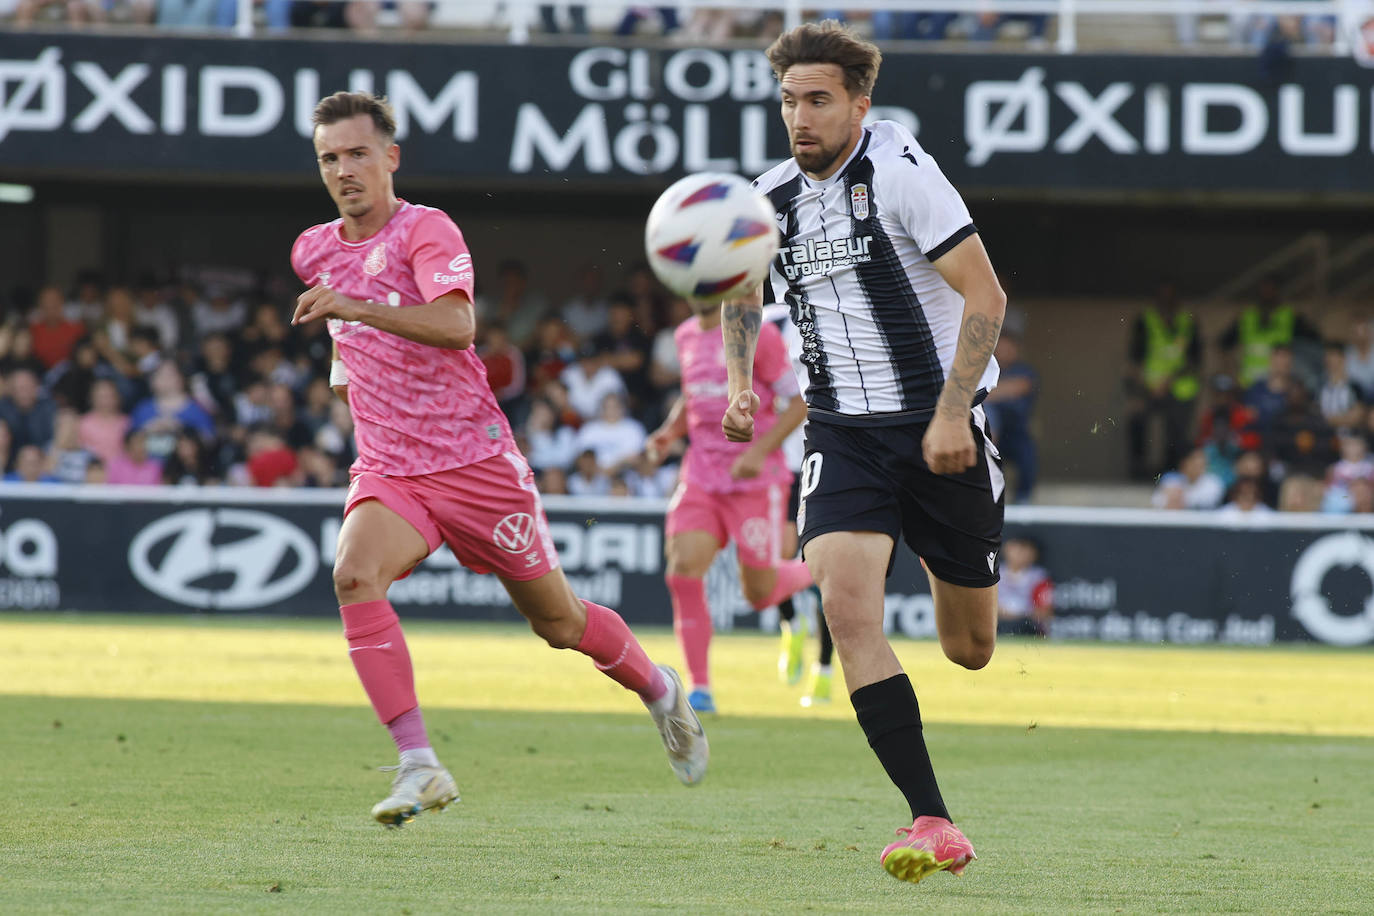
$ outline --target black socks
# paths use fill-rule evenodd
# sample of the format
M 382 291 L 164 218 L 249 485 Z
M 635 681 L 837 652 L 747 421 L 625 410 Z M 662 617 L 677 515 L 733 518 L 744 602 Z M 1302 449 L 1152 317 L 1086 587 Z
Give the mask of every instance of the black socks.
M 889 777 L 909 802 L 913 820 L 924 814 L 950 819 L 938 788 L 930 759 L 924 741 L 917 699 L 906 673 L 856 689 L 851 698 L 859 722 L 871 746 Z

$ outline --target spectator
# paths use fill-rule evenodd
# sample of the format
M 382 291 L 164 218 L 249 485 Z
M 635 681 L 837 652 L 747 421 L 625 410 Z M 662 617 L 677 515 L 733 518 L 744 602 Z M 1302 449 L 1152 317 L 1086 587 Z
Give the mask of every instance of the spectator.
M 1306 345 L 1318 345 L 1321 338 L 1316 328 L 1289 305 L 1283 303 L 1278 278 L 1270 275 L 1261 282 L 1256 303 L 1248 306 L 1220 337 L 1218 343 L 1223 352 L 1233 355 L 1237 378 L 1242 390 L 1248 390 L 1265 379 L 1271 365 L 1270 354 L 1275 347 L 1285 346 L 1291 349 L 1300 342 Z
M 559 312 L 568 329 L 578 341 L 592 340 L 607 327 L 609 303 L 603 292 L 603 271 L 599 264 L 587 264 L 579 271 L 577 292 L 565 302 Z
M 139 379 L 147 380 L 163 361 L 163 355 L 159 347 L 159 337 L 154 327 L 136 326 L 130 334 L 129 356 Z
M 636 317 L 632 302 L 627 296 L 619 295 L 612 298 L 608 312 L 607 328 L 594 341 L 598 350 L 605 354 L 608 365 L 619 373 L 636 407 L 641 409 L 643 405 L 636 396 L 649 392 L 649 383 L 647 367 L 651 342 L 649 337 L 641 327 L 636 325 Z
M 270 413 L 269 428 L 292 449 L 302 448 L 312 443 L 314 436 L 313 432 L 309 427 L 298 415 L 295 396 L 291 388 L 283 384 L 277 383 L 269 386 L 268 399 Z
M 527 388 L 533 391 L 541 391 L 547 382 L 558 379 L 566 367 L 577 359 L 577 350 L 570 338 L 570 331 L 562 319 L 556 314 L 547 314 L 537 323 L 533 344 L 524 354 L 528 377 Z
M 280 310 L 274 303 L 266 302 L 258 305 L 252 312 L 251 320 L 237 336 L 238 345 L 248 357 L 250 361 L 263 351 L 275 347 L 285 355 L 292 351 L 293 345 L 290 329 L 283 318 Z
M 314 446 L 333 459 L 338 467 L 347 468 L 352 462 L 354 455 L 352 439 L 353 427 L 351 414 L 347 405 L 335 397 L 330 404 L 330 421 L 315 432 Z
M 591 451 L 595 454 L 598 466 L 609 476 L 616 476 L 630 462 L 644 450 L 646 435 L 644 425 L 627 415 L 625 400 L 620 393 L 609 393 L 603 399 L 598 418 L 584 424 L 577 433 L 577 447 L 580 452 Z
M 197 338 L 202 338 L 209 334 L 216 333 L 234 334 L 244 327 L 248 317 L 246 305 L 240 300 L 233 299 L 224 287 L 214 287 L 208 291 L 208 300 L 201 300 L 197 295 L 190 309 L 192 327 Z M 195 296 L 194 287 L 185 290 L 185 294 Z
M 1374 461 L 1369 458 L 1368 443 L 1361 432 L 1347 431 L 1339 436 L 1339 459 L 1328 470 L 1326 476 L 1326 491 L 1323 501 L 1323 508 L 1327 511 L 1348 511 L 1351 504 L 1351 486 L 1358 482 L 1374 483 Z
M 265 378 L 255 375 L 248 380 L 234 398 L 234 406 L 235 422 L 238 427 L 245 429 L 269 423 L 271 419 L 270 384 Z
M 679 469 L 679 464 L 669 464 L 661 465 L 653 458 L 644 454 L 640 454 L 630 461 L 622 474 L 630 489 L 630 495 L 641 498 L 658 499 L 667 498 L 676 488 Z
M 98 459 L 94 459 L 87 465 L 86 475 L 83 482 L 87 484 L 105 484 L 109 482 L 106 464 Z
M 59 483 L 58 479 L 46 471 L 46 464 L 43 451 L 38 445 L 30 444 L 19 447 L 15 456 L 14 469 L 4 476 L 4 481 L 18 483 Z
M 1256 423 L 1262 435 L 1266 435 L 1280 415 L 1285 411 L 1294 389 L 1302 387 L 1293 374 L 1293 356 L 1291 348 L 1285 344 L 1278 344 L 1269 349 L 1268 368 L 1264 375 L 1245 392 L 1245 403 L 1254 411 Z
M 125 437 L 124 450 L 107 463 L 106 475 L 109 483 L 114 484 L 143 485 L 156 485 L 162 483 L 162 462 L 148 454 L 146 433 L 138 429 L 130 429 Z
M 176 350 L 181 338 L 181 326 L 176 310 L 170 305 L 156 281 L 149 277 L 143 279 L 138 286 L 136 297 L 135 321 L 138 326 L 151 328 L 157 333 L 158 349 L 170 352 Z
M 239 390 L 239 383 L 233 368 L 233 351 L 228 337 L 221 333 L 211 333 L 201 340 L 197 370 L 191 379 L 190 390 L 203 408 L 217 415 L 225 422 L 231 424 L 236 422 L 235 400 Z
M 567 493 L 574 496 L 608 496 L 610 491 L 610 479 L 599 466 L 595 451 L 588 449 L 579 454 L 575 460 L 573 473 L 567 477 L 566 486 Z
M 130 349 L 131 336 L 137 324 L 135 317 L 135 303 L 128 287 L 116 286 L 109 289 L 105 296 L 105 306 L 97 327 L 107 338 L 111 347 L 128 357 Z
M 102 279 L 93 271 L 84 271 L 79 275 L 75 291 L 64 307 L 68 320 L 80 322 L 88 328 L 93 328 L 103 319 L 105 311 L 105 294 Z
M 214 436 L 214 423 L 209 414 L 187 394 L 183 377 L 175 362 L 168 360 L 156 369 L 151 378 L 151 396 L 138 404 L 131 413 L 131 427 L 147 433 L 146 445 L 148 453 L 162 461 L 170 456 L 175 446 L 175 438 L 184 431 L 191 431 L 206 439 Z
M 977 42 L 991 42 L 1000 39 L 1003 26 L 1009 23 L 1023 24 L 1027 32 L 1026 41 L 1031 48 L 1042 48 L 1047 45 L 1046 36 L 1049 15 L 1020 13 L 1008 14 L 983 13 L 977 15 L 974 26 L 970 33 L 970 40 Z
M 381 3 L 370 0 L 355 0 L 346 5 L 345 16 L 348 26 L 356 32 L 371 34 L 377 32 L 377 15 Z M 397 0 L 395 7 L 398 11 L 401 28 L 410 32 L 425 30 L 428 26 L 431 13 L 431 3 L 426 0 Z
M 40 450 L 47 447 L 53 438 L 55 414 L 55 403 L 42 393 L 38 380 L 33 371 L 22 367 L 10 373 L 7 382 L 7 396 L 0 398 L 0 417 L 9 426 L 16 450 L 30 444 L 39 446 Z
M 677 327 L 694 316 L 685 298 L 675 296 L 670 299 L 668 304 L 669 316 L 667 323 L 655 334 L 650 351 L 649 380 L 656 390 L 665 393 L 675 392 L 680 382 L 681 367 L 674 335 Z
M 79 441 L 82 446 L 108 465 L 122 453 L 124 440 L 130 426 L 130 419 L 122 412 L 118 390 L 114 383 L 108 379 L 99 379 L 94 382 L 91 389 L 91 408 L 79 420 Z
M 555 467 L 550 467 L 544 469 L 539 475 L 538 487 L 542 495 L 568 495 L 568 477 L 565 470 Z
M 11 469 L 14 452 L 14 444 L 12 432 L 8 424 L 0 417 L 0 477 Z
M 1226 491 L 1225 485 L 1219 477 L 1207 470 L 1206 454 L 1200 449 L 1196 449 L 1185 457 L 1178 471 L 1162 475 L 1152 500 L 1157 508 L 1213 509 L 1220 505 Z
M 559 34 L 562 30 L 559 25 L 558 14 L 560 6 L 566 11 L 569 22 L 568 32 L 578 35 L 586 35 L 588 31 L 586 19 L 586 5 L 571 3 L 569 4 L 541 4 L 539 10 L 544 30 L 550 34 Z
M 298 378 L 308 378 L 314 376 L 328 376 L 332 359 L 332 340 L 328 332 L 327 321 L 313 321 L 293 328 L 293 344 L 289 350 L 295 354 L 291 357 Z
M 1268 437 L 1269 453 L 1281 468 L 1283 475 L 1301 473 L 1319 477 L 1338 456 L 1334 431 L 1320 415 L 1305 389 L 1295 385 L 1290 393 L 1288 404 L 1283 414 L 1276 420 Z
M 631 492 L 630 487 L 623 474 L 618 474 L 611 477 L 610 482 L 609 496 L 618 499 L 631 497 Z
M 656 14 L 661 22 L 662 34 L 666 36 L 671 34 L 679 28 L 680 24 L 676 8 L 671 6 L 652 7 L 636 5 L 631 5 L 627 9 L 616 31 L 616 35 L 624 37 L 636 34 L 640 24 Z
M 1019 336 L 1004 329 L 994 352 L 1002 373 L 997 386 L 989 393 L 984 405 L 992 436 L 1003 457 L 1017 468 L 1016 484 L 1012 499 L 1016 503 L 1028 502 L 1038 477 L 1038 451 L 1030 428 L 1031 418 L 1039 388 L 1039 374 L 1021 357 Z
M 666 323 L 667 313 L 667 299 L 655 275 L 645 262 L 638 262 L 632 268 L 626 278 L 625 288 L 633 309 L 634 323 L 638 325 L 646 335 L 651 335 Z
M 1047 571 L 1039 564 L 1039 546 L 1034 540 L 1026 536 L 1010 536 L 1004 542 L 999 569 L 1000 581 L 998 589 L 998 635 L 1048 637 L 1054 609 L 1053 583 Z
M 201 486 L 211 484 L 216 482 L 208 452 L 202 439 L 190 431 L 183 431 L 176 437 L 173 450 L 164 463 L 162 469 L 162 480 L 165 484 L 180 486 Z
M 278 433 L 268 428 L 260 428 L 250 432 L 248 436 L 246 468 L 247 482 L 256 487 L 272 487 L 292 484 L 299 467 L 296 455 Z
M 294 390 L 302 383 L 294 364 L 287 359 L 282 348 L 275 344 L 265 344 L 253 355 L 249 363 L 250 374 L 264 379 L 273 384 L 284 384 Z
M 47 8 L 56 7 L 71 25 L 85 25 L 104 21 L 105 17 L 103 8 L 97 0 L 19 0 L 14 9 L 14 25 L 21 28 L 31 26 L 38 15 Z
M 309 431 L 312 444 L 319 430 L 330 422 L 331 409 L 336 397 L 331 390 L 326 374 L 313 377 L 307 387 L 304 405 L 299 414 L 299 418 Z
M 1257 518 L 1273 514 L 1274 510 L 1264 502 L 1262 497 L 1263 487 L 1260 481 L 1247 477 L 1241 477 L 1232 485 L 1229 501 L 1218 510 L 1218 516 L 1228 518 Z
M 941 41 L 947 38 L 950 27 L 958 17 L 955 13 L 895 12 L 875 9 L 871 17 L 874 39 L 880 41 L 895 40 L 916 41 Z
M 608 363 L 607 356 L 592 343 L 582 345 L 576 362 L 565 369 L 559 380 L 566 390 L 568 402 L 584 421 L 591 418 L 599 412 L 600 406 L 609 393 L 626 394 L 625 381 Z
M 1152 466 L 1152 454 L 1161 453 L 1164 468 L 1176 467 L 1188 447 L 1189 433 L 1200 388 L 1201 341 L 1192 312 L 1180 308 L 1176 287 L 1169 281 L 1159 287 L 1155 304 L 1147 307 L 1135 321 L 1132 330 L 1125 383 L 1127 395 L 1127 433 L 1131 476 L 1136 479 L 1154 478 L 1157 466 Z M 1157 420 L 1163 425 L 1163 449 L 1151 449 L 1151 426 Z
M 525 393 L 526 380 L 524 355 L 510 340 L 505 328 L 499 321 L 486 327 L 484 343 L 478 349 L 478 354 L 486 370 L 488 381 L 500 407 L 509 417 L 515 415 Z
M 110 379 L 115 373 L 107 364 L 103 364 L 93 342 L 88 338 L 83 338 L 74 345 L 71 355 L 52 369 L 45 377 L 45 384 L 58 407 L 69 407 L 82 414 L 89 409 L 91 388 L 98 378 Z
M 156 24 L 161 28 L 175 28 L 208 29 L 215 25 L 218 19 L 221 0 L 156 0 Z
M 528 445 L 528 461 L 537 472 L 549 468 L 570 469 L 577 455 L 577 432 L 572 428 L 559 422 L 552 406 L 542 398 L 533 401 L 525 425 L 525 434 Z
M 299 473 L 296 479 L 297 485 L 312 488 L 332 488 L 347 484 L 346 475 L 341 475 L 340 470 L 333 456 L 312 445 L 308 445 L 298 450 Z
M 83 447 L 80 440 L 80 416 L 69 407 L 57 410 L 53 439 L 46 461 L 47 470 L 55 480 L 67 483 L 81 483 L 85 481 L 87 465 L 96 457 Z
M 1245 451 L 1238 456 L 1229 472 L 1223 475 L 1219 475 L 1228 488 L 1239 478 L 1250 478 L 1259 482 L 1261 487 L 1261 498 L 1266 504 L 1273 505 L 1277 502 L 1277 484 L 1282 477 L 1282 469 L 1273 467 L 1259 451 Z M 1277 478 L 1274 470 L 1278 471 Z
M 47 286 L 40 291 L 35 315 L 29 326 L 34 355 L 47 371 L 69 358 L 76 342 L 86 334 L 83 323 L 67 319 L 64 312 L 65 306 L 60 290 L 53 286 Z
M 511 341 L 517 346 L 522 348 L 531 344 L 535 327 L 548 309 L 547 299 L 529 289 L 527 272 L 524 263 L 514 260 L 502 261 L 498 268 L 498 291 L 494 301 L 479 296 L 478 311 L 480 327 L 486 327 L 498 322 L 503 324 Z
M 1374 482 L 1363 480 L 1356 480 L 1351 483 L 1349 487 L 1350 506 L 1349 511 L 1355 514 L 1367 514 L 1374 513 Z
M 33 336 L 28 326 L 11 327 L 0 328 L 0 374 L 8 375 L 22 369 L 40 376 L 48 370 L 33 352 Z
M 1346 348 L 1345 353 L 1347 375 L 1356 386 L 1367 401 L 1374 401 L 1374 322 L 1366 315 L 1359 315 L 1351 322 L 1351 338 Z
M 1365 410 L 1361 393 L 1349 379 L 1344 347 L 1336 343 L 1327 343 L 1324 353 L 1324 380 L 1318 395 L 1318 406 L 1323 416 L 1333 428 L 1358 428 L 1363 425 Z
M 1305 475 L 1295 475 L 1284 480 L 1279 488 L 1278 505 L 1279 512 L 1318 512 L 1323 508 L 1324 488 L 1319 480 Z

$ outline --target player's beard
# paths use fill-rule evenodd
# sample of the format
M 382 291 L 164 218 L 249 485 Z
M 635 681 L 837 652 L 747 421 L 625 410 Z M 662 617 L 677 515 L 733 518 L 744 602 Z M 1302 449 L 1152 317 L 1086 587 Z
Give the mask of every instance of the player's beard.
M 843 149 L 843 143 L 832 146 L 823 145 L 816 137 L 808 137 L 807 139 L 815 144 L 812 148 L 806 151 L 798 151 L 793 143 L 793 151 L 794 157 L 800 167 L 807 173 L 816 174 L 822 173 L 829 169 L 834 163 Z

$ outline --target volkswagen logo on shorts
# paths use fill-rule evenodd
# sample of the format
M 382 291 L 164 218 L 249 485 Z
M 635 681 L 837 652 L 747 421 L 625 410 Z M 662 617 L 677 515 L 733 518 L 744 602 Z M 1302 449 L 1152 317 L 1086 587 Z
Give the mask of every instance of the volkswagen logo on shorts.
M 266 606 L 292 597 L 314 579 L 319 563 L 312 540 L 295 525 L 274 515 L 252 510 L 202 508 L 177 512 L 152 522 L 134 537 L 129 549 L 130 570 L 146 589 L 164 598 L 190 607 L 237 610 Z
M 499 521 L 493 529 L 493 540 L 498 547 L 511 553 L 522 553 L 532 546 L 535 535 L 535 520 L 529 513 L 521 512 L 508 515 Z

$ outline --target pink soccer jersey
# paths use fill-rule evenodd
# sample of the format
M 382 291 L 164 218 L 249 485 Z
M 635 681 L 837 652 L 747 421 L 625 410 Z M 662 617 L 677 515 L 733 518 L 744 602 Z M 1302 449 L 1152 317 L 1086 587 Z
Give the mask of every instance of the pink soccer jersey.
M 354 422 L 358 456 L 352 470 L 399 476 L 416 476 L 469 465 L 516 448 L 510 428 L 492 393 L 484 367 L 473 348 L 454 350 L 421 344 L 361 323 L 328 319 L 329 329 L 349 375 L 349 404 Z M 474 278 L 472 260 L 459 228 L 443 211 L 403 202 L 384 227 L 371 238 L 351 243 L 341 236 L 342 219 L 308 228 L 296 241 L 291 256 L 293 269 L 306 285 L 325 285 L 351 298 L 404 307 L 431 302 L 455 290 L 472 299 Z
M 728 405 L 728 384 L 721 327 L 703 330 L 695 316 L 681 324 L 674 333 L 681 365 L 682 390 L 686 400 L 689 442 L 681 476 L 686 484 L 714 493 L 738 492 L 777 484 L 790 485 L 792 476 L 780 449 L 769 455 L 758 478 L 733 480 L 729 471 L 736 458 L 750 447 L 750 443 L 735 443 L 726 439 L 720 424 Z M 780 333 L 770 322 L 761 327 L 756 349 L 754 369 L 754 389 L 761 402 L 755 417 L 755 437 L 760 436 L 777 424 L 779 404 L 799 395 Z

